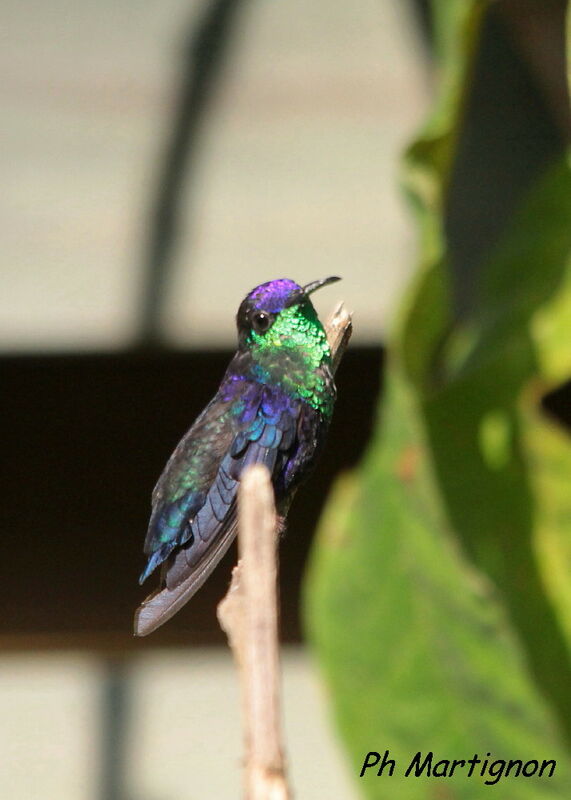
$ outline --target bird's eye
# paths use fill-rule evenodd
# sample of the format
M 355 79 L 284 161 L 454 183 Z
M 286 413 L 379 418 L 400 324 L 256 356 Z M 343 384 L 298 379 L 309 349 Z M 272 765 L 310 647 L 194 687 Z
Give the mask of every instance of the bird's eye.
M 270 326 L 272 321 L 271 316 L 267 312 L 261 311 L 257 311 L 252 314 L 252 325 L 254 329 L 257 333 L 264 333 L 268 330 Z

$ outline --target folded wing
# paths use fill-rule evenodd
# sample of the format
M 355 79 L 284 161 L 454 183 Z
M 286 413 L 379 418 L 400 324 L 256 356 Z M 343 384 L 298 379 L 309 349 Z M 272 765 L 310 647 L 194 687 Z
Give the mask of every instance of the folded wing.
M 158 565 L 162 564 L 162 587 L 144 602 L 136 616 L 136 631 L 140 636 L 149 633 L 168 619 L 200 588 L 232 543 L 237 529 L 236 507 L 237 489 L 242 471 L 252 464 L 265 464 L 274 480 L 274 486 L 280 485 L 289 460 L 296 449 L 302 404 L 269 387 L 257 384 L 238 405 L 236 401 L 225 408 L 208 406 L 177 448 L 156 487 L 153 498 L 153 510 L 145 547 L 150 559 L 140 581 L 145 579 Z M 196 468 L 200 459 L 209 485 L 192 483 L 185 489 L 189 471 Z M 216 411 L 218 420 L 215 425 L 206 423 L 203 418 L 208 416 L 209 409 Z M 196 457 L 197 452 L 204 454 L 201 459 Z

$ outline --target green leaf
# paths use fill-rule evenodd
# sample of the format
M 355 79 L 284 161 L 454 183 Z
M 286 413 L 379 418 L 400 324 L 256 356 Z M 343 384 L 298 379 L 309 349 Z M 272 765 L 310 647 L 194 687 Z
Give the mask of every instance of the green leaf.
M 571 173 L 566 160 L 544 176 L 514 221 L 503 243 L 486 266 L 477 313 L 470 326 L 473 343 L 462 362 L 446 367 L 446 352 L 442 358 L 448 378 L 421 401 L 441 496 L 456 534 L 475 565 L 498 586 L 540 690 L 550 699 L 571 741 L 571 667 L 569 653 L 571 610 L 569 606 L 571 523 L 569 493 L 559 489 L 566 466 L 571 466 L 571 449 L 568 435 L 554 426 L 541 410 L 541 398 L 557 380 L 571 377 L 571 352 L 568 334 L 562 335 L 564 324 L 555 322 L 557 316 L 571 320 L 567 285 L 568 260 L 571 249 Z M 467 337 L 460 329 L 456 335 Z
M 571 173 L 568 160 L 548 170 L 535 187 L 485 267 L 473 318 L 460 324 L 451 313 L 449 269 L 443 227 L 443 210 L 484 4 L 467 0 L 436 0 L 433 4 L 440 60 L 440 94 L 428 125 L 407 152 L 405 182 L 418 221 L 421 243 L 420 266 L 389 349 L 386 389 L 377 430 L 363 465 L 337 485 L 321 525 L 306 582 L 306 626 L 328 681 L 337 720 L 357 776 L 368 751 L 389 751 L 397 766 L 394 776 L 377 778 L 371 769 L 359 782 L 368 797 L 415 800 L 482 798 L 485 778 L 456 773 L 453 778 L 404 778 L 404 769 L 418 750 L 445 759 L 486 758 L 558 760 L 554 778 L 501 778 L 500 796 L 516 800 L 567 796 L 571 778 L 568 744 L 571 737 L 571 450 L 568 433 L 547 417 L 540 404 L 544 394 L 571 377 L 571 224 Z
M 419 386 L 426 386 L 434 369 L 433 361 L 449 329 L 451 316 L 450 279 L 447 267 L 443 228 L 443 211 L 445 194 L 451 170 L 461 123 L 464 103 L 469 88 L 471 64 L 477 44 L 481 22 L 486 3 L 475 0 L 435 0 L 434 5 L 435 46 L 440 55 L 439 64 L 440 88 L 433 110 L 423 130 L 406 152 L 403 186 L 417 215 L 421 253 L 418 273 L 405 304 L 400 336 L 392 343 L 403 359 L 408 373 Z
M 481 777 L 459 774 L 447 779 L 404 777 L 404 771 L 417 751 L 433 751 L 438 759 L 466 759 L 490 752 L 493 759 L 557 759 L 554 778 L 503 779 L 502 798 L 562 798 L 571 778 L 571 771 L 553 720 L 528 675 L 520 649 L 493 586 L 467 564 L 452 535 L 438 501 L 438 494 L 412 390 L 393 366 L 387 390 L 382 434 L 359 473 L 341 479 L 320 529 L 307 582 L 308 631 L 333 692 L 335 713 L 352 760 L 354 774 L 358 776 L 367 751 L 389 751 L 397 766 L 393 776 L 377 778 L 371 769 L 359 782 L 368 797 L 414 800 L 429 798 L 481 798 L 486 788 Z

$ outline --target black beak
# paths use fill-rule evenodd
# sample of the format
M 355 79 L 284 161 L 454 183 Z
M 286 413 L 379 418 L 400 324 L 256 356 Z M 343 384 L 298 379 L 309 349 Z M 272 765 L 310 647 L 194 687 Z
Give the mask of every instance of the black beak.
M 305 294 L 309 295 L 315 291 L 325 286 L 341 280 L 341 278 L 336 276 L 332 276 L 322 279 L 316 280 L 302 287 Z

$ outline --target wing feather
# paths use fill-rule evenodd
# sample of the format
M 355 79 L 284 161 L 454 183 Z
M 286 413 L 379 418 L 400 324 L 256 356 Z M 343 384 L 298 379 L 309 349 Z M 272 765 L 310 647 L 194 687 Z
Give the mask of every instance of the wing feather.
M 182 441 L 168 463 L 154 493 L 154 509 L 147 539 L 150 557 L 142 579 L 146 578 L 158 565 L 162 564 L 162 587 L 147 598 L 136 615 L 136 634 L 146 635 L 171 617 L 203 584 L 232 543 L 237 531 L 236 499 L 239 480 L 244 469 L 253 464 L 264 464 L 272 475 L 277 493 L 285 489 L 283 479 L 290 459 L 300 461 L 298 434 L 305 405 L 261 384 L 256 384 L 257 396 L 253 397 L 251 389 L 247 402 L 242 404 L 242 413 L 218 428 L 219 439 L 214 436 L 205 411 Z M 201 437 L 212 450 L 216 458 L 216 469 L 208 476 L 209 484 L 199 496 L 191 490 L 169 502 L 167 498 L 177 491 L 175 475 L 192 463 L 192 453 L 187 452 L 189 447 L 201 448 Z M 166 542 L 160 542 L 161 526 L 167 531 Z M 225 451 L 220 455 L 221 439 Z

